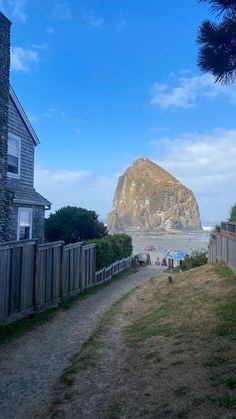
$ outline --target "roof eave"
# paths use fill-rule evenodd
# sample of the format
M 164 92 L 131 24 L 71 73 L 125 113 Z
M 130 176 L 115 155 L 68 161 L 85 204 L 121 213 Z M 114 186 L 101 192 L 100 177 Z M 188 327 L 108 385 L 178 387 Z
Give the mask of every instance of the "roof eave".
M 48 201 L 44 203 L 41 203 L 37 201 L 35 201 L 13 198 L 13 202 L 18 204 L 29 205 L 40 206 L 45 207 L 46 210 L 51 209 L 51 207 L 52 203 Z
M 17 109 L 20 114 L 22 118 L 36 145 L 37 145 L 40 143 L 39 139 L 32 126 L 21 104 L 14 91 L 12 87 L 10 85 L 10 96 Z

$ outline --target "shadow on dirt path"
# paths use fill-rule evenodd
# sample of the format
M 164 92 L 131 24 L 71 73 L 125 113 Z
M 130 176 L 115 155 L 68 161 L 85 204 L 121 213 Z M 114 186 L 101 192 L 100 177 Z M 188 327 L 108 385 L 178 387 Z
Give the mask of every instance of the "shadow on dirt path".
M 4 419 L 31 418 L 43 415 L 46 410 L 51 396 L 52 388 L 72 355 L 80 350 L 81 346 L 93 332 L 103 315 L 111 306 L 116 301 L 122 296 L 151 278 L 161 276 L 163 271 L 154 266 L 147 266 L 136 273 L 118 281 L 111 283 L 109 287 L 100 290 L 67 311 L 59 312 L 52 321 L 36 329 L 15 341 L 8 344 L 0 349 L 0 418 Z

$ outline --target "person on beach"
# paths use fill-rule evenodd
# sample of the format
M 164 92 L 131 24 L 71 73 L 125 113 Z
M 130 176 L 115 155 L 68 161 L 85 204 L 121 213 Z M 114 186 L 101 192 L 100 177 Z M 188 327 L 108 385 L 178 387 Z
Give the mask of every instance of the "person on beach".
M 160 266 L 161 264 L 159 257 L 157 257 L 155 264 L 155 265 Z
M 163 258 L 162 262 L 162 266 L 167 266 L 167 263 L 166 258 Z

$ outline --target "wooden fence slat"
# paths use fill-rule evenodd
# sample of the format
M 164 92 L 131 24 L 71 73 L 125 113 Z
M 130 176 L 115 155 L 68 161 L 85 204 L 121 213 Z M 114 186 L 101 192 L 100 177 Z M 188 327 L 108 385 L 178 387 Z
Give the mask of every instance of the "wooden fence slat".
M 69 258 L 69 252 L 65 247 L 63 252 L 64 256 L 64 276 L 63 280 L 64 286 L 64 296 L 68 295 L 69 291 L 69 274 L 68 270 Z
M 10 259 L 11 254 L 9 250 L 7 249 L 3 249 L 5 250 L 0 252 L 0 322 L 1 322 L 8 317 L 9 297 L 9 291 L 10 281 L 11 269 L 10 265 L 11 257 Z
M 35 261 L 34 252 L 34 246 L 30 246 L 26 247 L 22 247 L 22 261 L 21 284 L 21 304 L 20 311 L 22 311 L 28 308 L 33 307 L 34 293 L 34 273 L 35 275 L 34 268 Z
M 37 240 L 29 240 L 0 244 L 0 323 L 6 324 L 27 316 L 37 310 L 42 310 L 53 304 L 57 304 L 61 299 L 67 295 L 73 295 L 84 289 L 111 279 L 121 269 L 123 270 L 129 264 L 130 258 L 118 261 L 108 267 L 96 272 L 96 244 L 91 244 L 84 246 L 80 243 L 65 246 L 64 242 L 60 241 L 53 243 L 38 245 Z
M 21 289 L 21 280 L 22 252 L 22 248 L 20 247 L 16 247 L 12 249 L 12 256 L 11 254 L 12 259 L 11 264 L 12 264 L 11 285 L 10 305 L 9 310 L 9 316 L 13 314 L 18 312 L 20 307 Z

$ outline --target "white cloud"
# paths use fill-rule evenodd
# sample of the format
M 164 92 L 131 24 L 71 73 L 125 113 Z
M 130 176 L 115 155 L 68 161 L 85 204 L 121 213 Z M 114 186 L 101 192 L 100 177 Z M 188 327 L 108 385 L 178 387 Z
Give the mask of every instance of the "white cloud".
M 190 108 L 195 106 L 196 102 L 199 97 L 215 97 L 221 95 L 225 95 L 229 97 L 232 102 L 236 103 L 236 89 L 233 87 L 222 86 L 215 83 L 212 77 L 208 75 L 192 76 L 187 76 L 182 74 L 177 80 L 177 85 L 175 86 L 162 83 L 154 83 L 151 90 L 151 98 L 150 103 L 155 106 L 165 109 L 172 108 Z M 184 74 L 188 74 L 190 70 L 186 70 Z
M 35 63 L 39 62 L 39 54 L 37 49 L 31 48 L 16 47 L 12 47 L 11 50 L 11 66 L 12 70 L 16 71 L 25 72 L 29 72 L 30 70 L 30 66 Z
M 58 1 L 55 5 L 53 12 L 53 17 L 58 20 L 67 20 L 71 19 L 71 11 L 70 4 L 66 1 L 65 1 L 61 0 L 63 1 Z
M 44 50 L 48 48 L 48 45 L 45 41 L 44 43 L 38 44 L 33 44 L 31 48 L 34 50 Z
M 55 32 L 54 28 L 50 27 L 49 26 L 46 30 L 46 32 L 50 35 L 54 35 L 55 33 Z
M 124 16 L 123 12 L 121 11 L 118 16 L 117 23 L 116 21 L 116 25 L 115 27 L 117 32 L 121 32 L 126 26 L 127 24 L 127 20 Z
M 25 11 L 25 7 L 27 6 L 28 0 L 0 0 L 0 9 L 6 16 L 10 16 L 10 18 L 14 18 L 24 22 L 27 20 L 27 15 Z
M 12 16 L 24 22 L 26 21 L 27 17 L 25 10 L 25 6 L 27 5 L 28 1 L 29 0 L 8 0 L 8 2 L 10 6 L 12 9 Z
M 58 121 L 62 122 L 67 125 L 68 129 L 73 131 L 75 133 L 80 134 L 81 130 L 78 126 L 82 121 L 77 115 L 70 112 L 69 113 L 61 109 L 53 106 L 49 108 L 42 111 L 40 111 L 36 109 L 32 109 L 32 108 L 27 110 L 27 114 L 29 118 L 32 123 L 36 123 L 40 121 L 42 122 L 47 121 L 47 123 L 55 124 L 55 121 L 60 122 Z
M 161 152 L 164 157 L 155 162 L 163 167 L 194 192 L 200 207 L 203 218 L 215 220 L 227 217 L 229 208 L 236 200 L 236 163 L 236 130 L 231 130 L 217 129 L 205 134 L 187 133 L 174 138 L 163 138 L 152 140 L 152 144 L 156 146 L 158 150 L 158 156 Z
M 99 173 L 95 173 L 78 169 L 74 170 L 66 169 L 51 169 L 39 167 L 36 167 L 35 176 L 35 186 L 38 192 L 40 193 L 53 203 L 52 208 L 52 212 L 66 205 L 78 206 L 94 210 L 104 219 L 111 209 L 113 196 L 117 181 L 118 175 L 105 176 Z
M 94 10 L 90 10 L 90 11 L 86 13 L 83 15 L 83 19 L 91 26 L 98 29 L 102 28 L 104 23 L 104 19 L 101 17 L 97 16 L 96 12 Z

